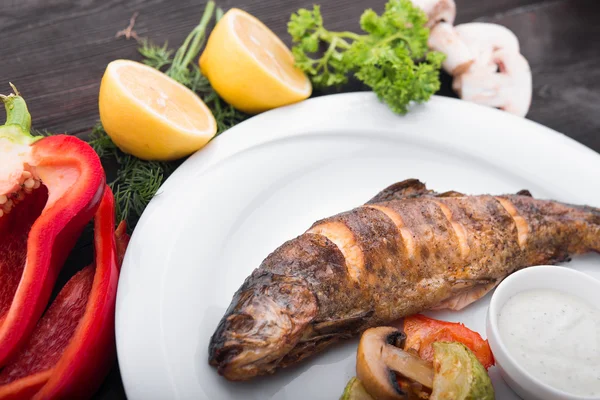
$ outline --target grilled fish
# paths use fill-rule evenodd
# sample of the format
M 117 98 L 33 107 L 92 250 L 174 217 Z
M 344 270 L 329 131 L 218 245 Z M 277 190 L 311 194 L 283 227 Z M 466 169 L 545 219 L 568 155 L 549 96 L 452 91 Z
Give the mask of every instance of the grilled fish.
M 303 234 L 285 243 L 270 254 L 240 287 L 210 340 L 208 361 L 228 380 L 246 380 L 298 362 L 338 341 L 358 334 L 370 327 L 386 324 L 405 316 L 431 309 L 460 309 L 482 297 L 512 272 L 528 266 L 566 261 L 571 255 L 600 250 L 600 209 L 535 199 L 526 190 L 513 195 L 490 195 L 468 196 L 455 192 L 435 193 L 418 180 L 410 179 L 388 187 L 364 205 L 317 222 Z

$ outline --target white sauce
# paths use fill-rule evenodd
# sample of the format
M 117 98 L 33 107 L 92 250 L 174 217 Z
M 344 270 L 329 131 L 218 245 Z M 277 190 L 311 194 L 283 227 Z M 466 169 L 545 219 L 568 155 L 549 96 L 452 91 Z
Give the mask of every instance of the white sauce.
M 512 356 L 530 373 L 548 385 L 568 393 L 586 396 L 600 396 L 600 311 L 581 299 L 556 290 L 541 289 L 522 292 L 510 298 L 502 308 L 498 317 L 500 335 Z

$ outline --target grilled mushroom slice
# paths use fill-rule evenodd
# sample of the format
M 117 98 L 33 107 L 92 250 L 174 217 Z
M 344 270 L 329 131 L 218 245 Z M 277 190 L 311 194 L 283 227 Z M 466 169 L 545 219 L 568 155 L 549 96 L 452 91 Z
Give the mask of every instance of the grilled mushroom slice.
M 406 337 L 402 331 L 392 327 L 378 327 L 366 330 L 363 334 L 360 341 L 357 354 L 357 364 L 356 368 L 357 376 L 363 384 L 366 390 L 375 398 L 379 400 L 399 400 L 413 398 L 412 394 L 399 385 L 396 374 L 426 388 L 431 389 L 433 385 L 434 372 L 432 364 L 421 359 L 417 356 L 402 350 Z

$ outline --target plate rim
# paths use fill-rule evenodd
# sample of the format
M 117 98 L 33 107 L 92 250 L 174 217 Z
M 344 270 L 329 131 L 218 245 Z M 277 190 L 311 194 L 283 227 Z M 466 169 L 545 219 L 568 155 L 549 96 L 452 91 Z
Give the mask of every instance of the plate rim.
M 325 115 L 324 110 L 333 109 L 340 113 L 337 118 L 347 113 L 359 111 L 369 117 L 381 117 L 395 126 L 403 126 L 428 114 L 443 109 L 455 110 L 459 113 L 475 113 L 479 119 L 504 120 L 503 124 L 523 126 L 523 136 L 517 138 L 529 143 L 542 137 L 543 141 L 536 144 L 543 148 L 558 147 L 572 160 L 584 158 L 600 167 L 600 154 L 581 143 L 555 130 L 533 121 L 512 115 L 502 111 L 457 99 L 436 95 L 427 103 L 415 106 L 406 116 L 396 116 L 371 92 L 350 92 L 311 98 L 302 102 L 265 112 L 242 122 L 216 138 L 181 164 L 173 174 L 162 184 L 157 196 L 150 203 L 142 215 L 134 232 L 122 266 L 117 295 L 115 323 L 118 360 L 124 388 L 128 398 L 141 398 L 139 388 L 149 381 L 142 376 L 145 371 L 136 371 L 134 367 L 142 365 L 149 368 L 165 363 L 165 350 L 162 343 L 153 342 L 149 334 L 137 335 L 137 344 L 146 349 L 142 351 L 126 347 L 136 329 L 131 327 L 131 321 L 136 311 L 142 314 L 150 309 L 147 305 L 160 306 L 157 296 L 153 299 L 149 290 L 138 287 L 134 284 L 136 280 L 134 253 L 138 250 L 138 239 L 143 236 L 141 229 L 149 230 L 170 212 L 160 205 L 171 191 L 176 189 L 192 172 L 205 171 L 232 156 L 255 146 L 285 137 L 309 134 L 311 124 L 324 121 L 330 114 Z M 179 394 L 170 376 L 161 382 L 153 375 L 151 386 L 154 393 L 162 391 L 178 398 Z M 273 132 L 262 132 L 261 125 L 285 125 L 287 121 L 287 131 Z M 302 117 L 306 112 L 318 117 L 311 121 Z M 152 321 L 141 320 L 139 315 L 136 322 L 142 326 Z M 132 300 L 129 290 L 136 290 L 138 297 Z M 176 209 L 178 204 L 185 203 L 180 197 L 171 208 Z M 299 120 L 295 126 L 288 125 L 292 117 Z M 401 133 L 409 137 L 415 133 Z M 144 388 L 143 393 L 149 393 L 148 388 Z M 507 136 L 516 136 L 511 132 Z

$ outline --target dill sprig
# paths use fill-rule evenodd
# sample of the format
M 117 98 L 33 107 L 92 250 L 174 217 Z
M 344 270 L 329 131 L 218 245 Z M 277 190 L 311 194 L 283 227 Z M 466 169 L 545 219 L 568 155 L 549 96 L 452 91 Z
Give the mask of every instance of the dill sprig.
M 156 69 L 161 70 L 163 67 L 171 64 L 173 60 L 172 55 L 173 51 L 168 48 L 168 42 L 165 42 L 163 46 L 157 46 L 150 42 L 147 38 L 140 39 L 140 45 L 138 48 L 139 53 L 144 57 L 143 63 Z
M 155 195 L 166 177 L 170 175 L 181 161 L 170 162 L 148 161 L 140 159 L 132 155 L 122 152 L 112 141 L 99 122 L 93 129 L 88 142 L 101 158 L 110 158 L 116 161 L 118 167 L 114 179 L 110 181 L 109 185 L 113 191 L 115 199 L 116 212 L 118 220 L 126 220 L 133 228 L 145 208 Z
M 46 129 L 41 130 L 33 128 L 31 128 L 31 132 L 30 132 L 32 136 L 45 136 L 43 137 L 51 136 L 54 134 Z
M 138 50 L 143 58 L 143 63 L 159 70 L 197 93 L 211 110 L 217 123 L 217 135 L 246 119 L 247 115 L 237 110 L 223 100 L 214 90 L 207 79 L 201 72 L 196 62 L 207 36 L 207 28 L 213 16 L 217 22 L 224 13 L 220 8 L 215 8 L 214 1 L 209 1 L 198 26 L 193 29 L 176 52 L 169 48 L 166 41 L 161 47 L 144 38 L 140 40 Z M 104 130 L 100 123 L 93 128 L 88 142 L 100 157 L 114 159 L 118 166 L 114 179 L 109 184 L 114 193 L 118 220 L 127 220 L 129 226 L 133 228 L 144 210 L 164 181 L 183 160 L 171 162 L 145 161 L 125 153 L 118 149 Z
M 129 221 L 135 224 L 148 204 L 156 194 L 164 180 L 174 170 L 175 166 L 171 163 L 152 161 L 144 161 L 130 155 L 122 153 L 118 160 L 120 167 L 117 173 L 116 179 L 109 184 L 115 196 L 116 212 L 120 219 Z
M 197 57 L 206 40 L 206 29 L 212 18 L 214 13 L 215 5 L 214 1 L 209 1 L 206 6 L 199 24 L 191 31 L 175 54 L 170 66 L 165 73 L 176 81 L 188 86 L 192 79 L 193 70 L 189 66 Z
M 104 130 L 104 129 L 100 122 L 93 127 L 93 128 L 89 138 L 87 141 L 101 159 L 105 157 L 110 156 L 116 157 L 117 146 L 113 143 L 111 139 Z

